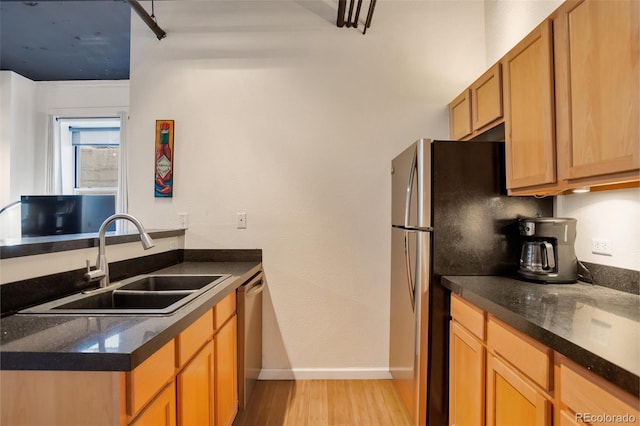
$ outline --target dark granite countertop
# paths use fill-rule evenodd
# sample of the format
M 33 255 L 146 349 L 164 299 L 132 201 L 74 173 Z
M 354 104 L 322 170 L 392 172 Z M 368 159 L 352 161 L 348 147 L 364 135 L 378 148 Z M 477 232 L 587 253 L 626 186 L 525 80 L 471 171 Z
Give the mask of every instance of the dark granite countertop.
M 583 283 L 554 285 L 531 283 L 505 277 L 487 276 L 447 276 L 442 279 L 443 285 L 458 295 L 510 325 L 634 395 L 640 395 L 640 296 L 600 286 Z
M 260 261 L 215 262 L 211 261 L 193 261 L 180 263 L 155 271 L 164 274 L 230 274 L 229 278 L 170 315 L 164 316 L 118 316 L 114 315 L 90 316 L 53 314 L 29 315 L 17 314 L 0 319 L 0 369 L 5 370 L 43 370 L 130 371 L 172 339 L 208 310 L 262 269 Z

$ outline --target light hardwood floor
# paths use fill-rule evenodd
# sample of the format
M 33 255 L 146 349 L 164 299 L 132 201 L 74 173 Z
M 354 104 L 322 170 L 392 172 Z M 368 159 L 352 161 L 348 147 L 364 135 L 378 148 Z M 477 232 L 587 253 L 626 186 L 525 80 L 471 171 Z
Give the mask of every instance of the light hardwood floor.
M 238 415 L 233 426 L 410 426 L 411 422 L 407 412 L 395 390 L 390 380 L 275 380 L 273 381 L 259 381 L 246 410 Z

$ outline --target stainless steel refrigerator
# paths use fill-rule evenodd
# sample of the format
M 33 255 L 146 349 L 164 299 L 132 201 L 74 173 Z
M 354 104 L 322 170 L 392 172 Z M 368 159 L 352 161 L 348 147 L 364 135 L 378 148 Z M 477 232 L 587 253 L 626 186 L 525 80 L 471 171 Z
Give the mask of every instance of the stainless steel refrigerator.
M 503 142 L 485 142 L 435 141 L 420 139 L 392 160 L 392 233 L 390 319 L 390 371 L 397 389 L 417 425 L 442 426 L 448 423 L 448 377 L 449 293 L 441 284 L 441 277 L 447 275 L 515 275 L 520 252 L 520 240 L 517 221 L 519 217 L 552 216 L 552 199 L 537 199 L 533 197 L 508 197 L 505 190 L 504 147 Z

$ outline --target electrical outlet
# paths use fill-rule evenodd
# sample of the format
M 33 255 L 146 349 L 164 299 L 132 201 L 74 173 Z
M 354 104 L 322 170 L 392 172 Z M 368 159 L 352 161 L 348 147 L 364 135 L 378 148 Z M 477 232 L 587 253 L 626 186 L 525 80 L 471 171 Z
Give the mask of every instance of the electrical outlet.
M 592 238 L 592 245 L 591 252 L 594 254 L 598 254 L 603 255 L 612 256 L 611 244 L 609 240 L 605 239 L 597 238 Z
M 178 227 L 181 229 L 187 229 L 188 227 L 188 213 L 179 213 L 178 216 Z
M 246 229 L 247 227 L 247 217 L 246 213 L 237 213 L 236 216 L 236 223 L 237 229 Z

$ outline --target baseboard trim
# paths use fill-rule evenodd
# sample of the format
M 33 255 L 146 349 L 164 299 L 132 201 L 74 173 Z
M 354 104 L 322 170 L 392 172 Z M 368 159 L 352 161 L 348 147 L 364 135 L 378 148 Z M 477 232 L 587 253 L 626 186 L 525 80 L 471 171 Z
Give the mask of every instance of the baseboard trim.
M 384 379 L 392 379 L 388 369 L 384 368 L 356 368 L 332 369 L 328 368 L 300 369 L 267 369 L 263 368 L 259 376 L 259 380 L 361 380 Z

